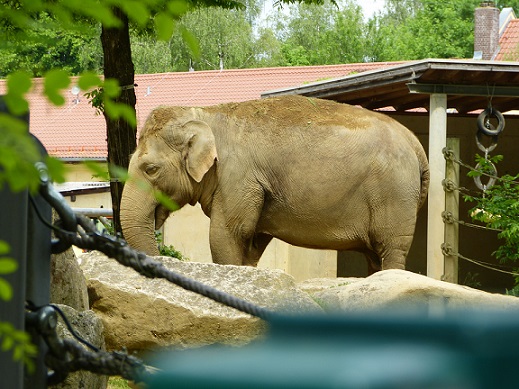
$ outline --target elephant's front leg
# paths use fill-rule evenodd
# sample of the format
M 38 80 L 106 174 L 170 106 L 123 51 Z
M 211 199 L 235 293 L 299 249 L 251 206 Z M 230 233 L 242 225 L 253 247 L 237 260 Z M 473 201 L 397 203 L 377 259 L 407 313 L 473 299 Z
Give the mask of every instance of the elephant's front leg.
M 246 209 L 248 210 L 240 213 L 241 217 L 235 215 L 231 216 L 226 214 L 219 208 L 213 208 L 211 215 L 210 232 L 210 245 L 213 262 L 218 264 L 233 265 L 243 265 L 256 266 L 265 249 L 272 238 L 270 235 L 262 234 L 256 234 L 255 229 L 261 208 L 257 209 Z

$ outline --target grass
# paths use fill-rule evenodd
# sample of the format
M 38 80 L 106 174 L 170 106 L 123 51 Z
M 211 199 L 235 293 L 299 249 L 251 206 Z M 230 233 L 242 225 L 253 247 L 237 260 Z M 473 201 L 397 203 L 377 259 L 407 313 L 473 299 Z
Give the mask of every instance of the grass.
M 110 377 L 108 382 L 107 389 L 131 389 L 126 380 L 120 377 Z

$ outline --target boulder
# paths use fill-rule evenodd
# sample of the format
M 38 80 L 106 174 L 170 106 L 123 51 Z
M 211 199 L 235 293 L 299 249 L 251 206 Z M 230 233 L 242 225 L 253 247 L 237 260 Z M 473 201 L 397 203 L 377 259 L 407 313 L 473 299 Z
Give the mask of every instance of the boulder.
M 82 311 L 78 311 L 68 306 L 56 304 L 64 314 L 74 330 L 80 337 L 96 347 L 100 349 L 105 349 L 105 346 L 102 321 L 90 310 Z M 61 383 L 50 387 L 57 389 L 75 389 L 79 388 L 100 389 L 104 389 L 107 387 L 108 377 L 103 375 L 99 375 L 86 371 L 78 371 L 68 375 L 66 379 Z M 59 320 L 57 329 L 58 335 L 62 338 L 69 339 L 73 338 L 59 314 Z
M 298 283 L 297 286 L 303 291 L 311 295 L 317 294 L 315 293 L 332 288 L 342 287 L 361 280 L 364 280 L 364 278 L 350 277 L 338 277 L 336 278 L 314 278 L 305 280 Z
M 432 308 L 461 309 L 479 309 L 483 308 L 499 310 L 519 309 L 519 301 L 517 297 L 489 293 L 464 286 L 436 280 L 425 276 L 402 270 L 384 270 L 376 273 L 366 278 L 345 282 L 341 285 L 339 281 L 332 281 L 330 286 L 324 289 L 311 292 L 312 297 L 326 310 L 341 311 L 375 310 L 394 307 L 404 308 L 427 305 Z M 312 285 L 312 280 L 306 282 Z
M 51 256 L 50 293 L 50 301 L 53 303 L 67 305 L 79 311 L 89 310 L 88 294 L 86 281 L 78 263 L 76 256 L 72 248 L 68 248 L 65 252 Z
M 81 266 L 87 279 L 91 308 L 102 318 L 106 333 L 105 337 L 108 349 L 115 350 L 125 347 L 132 352 L 142 352 L 158 347 L 173 346 L 179 348 L 215 343 L 235 344 L 243 344 L 261 335 L 266 327 L 264 322 L 249 315 L 217 303 L 210 299 L 185 290 L 162 279 L 149 279 L 105 256 L 97 252 L 91 252 L 81 255 Z M 282 271 L 232 266 L 224 266 L 207 263 L 184 262 L 168 257 L 157 257 L 167 268 L 263 307 L 278 311 L 288 311 L 301 313 L 307 311 L 322 311 L 318 305 L 304 292 L 297 288 L 294 279 Z

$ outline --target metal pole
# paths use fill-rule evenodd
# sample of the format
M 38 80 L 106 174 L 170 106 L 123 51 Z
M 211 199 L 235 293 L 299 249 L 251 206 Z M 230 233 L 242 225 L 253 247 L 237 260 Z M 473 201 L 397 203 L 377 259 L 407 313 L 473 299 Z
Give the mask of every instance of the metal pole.
M 49 304 L 50 295 L 50 270 L 51 236 L 50 229 L 42 224 L 29 200 L 31 195 L 42 217 L 51 222 L 52 213 L 50 205 L 42 198 L 36 194 L 29 195 L 27 190 L 16 193 L 11 192 L 9 187 L 5 186 L 0 192 L 0 239 L 8 243 L 10 247 L 9 256 L 17 260 L 18 266 L 17 272 L 4 276 L 13 289 L 13 297 L 9 302 L 0 301 L 0 321 L 11 323 L 17 331 L 26 331 L 25 314 L 25 302 L 30 301 L 37 305 Z M 23 363 L 13 361 L 13 355 L 12 350 L 0 351 L 0 376 L 2 380 L 2 387 L 17 389 L 43 389 L 47 387 L 47 369 L 44 362 L 44 358 L 47 348 L 39 335 L 31 333 L 32 342 L 38 347 L 39 353 L 35 361 L 35 371 L 31 374 L 25 371 Z M 0 97 L 0 112 L 10 114 L 1 95 Z M 37 139 L 33 137 L 34 141 L 39 148 L 42 156 L 46 154 L 44 147 Z M 29 114 L 17 118 L 29 124 Z
M 42 218 L 51 224 L 52 220 L 52 209 L 49 203 L 41 196 L 37 194 L 31 194 L 34 206 L 29 203 L 28 210 L 28 222 L 27 227 L 28 235 L 27 248 L 26 291 L 26 300 L 32 302 L 37 306 L 49 304 L 50 300 L 50 268 L 51 246 L 51 231 L 40 219 L 36 212 L 35 207 Z M 47 388 L 47 368 L 45 364 L 44 357 L 47 352 L 48 348 L 40 335 L 35 332 L 30 332 L 33 343 L 37 346 L 39 351 L 36 361 L 36 370 L 34 374 L 29 375 L 25 374 L 25 388 Z M 38 146 L 42 156 L 47 154 L 45 149 L 38 139 L 33 138 Z
M 445 160 L 442 151 L 446 144 L 447 122 L 447 94 L 431 94 L 430 99 L 429 143 L 430 185 L 428 199 L 428 217 L 427 240 L 427 275 L 438 280 L 442 279 L 444 272 L 444 257 L 441 249 L 441 245 L 444 240 L 444 224 L 441 215 L 445 208 L 445 195 L 441 181 L 445 178 Z
M 0 214 L 0 239 L 10 245 L 9 257 L 16 259 L 19 267 L 15 273 L 2 276 L 13 288 L 13 295 L 10 301 L 0 300 L 0 321 L 12 324 L 17 331 L 25 331 L 24 316 L 25 294 L 26 280 L 25 276 L 26 272 L 27 219 L 28 207 L 28 195 L 27 191 L 12 193 L 9 188 L 5 187 L 0 192 L 0 203 L 2 208 Z M 0 374 L 3 388 L 23 389 L 24 368 L 22 363 L 13 361 L 13 349 L 6 351 L 0 351 Z

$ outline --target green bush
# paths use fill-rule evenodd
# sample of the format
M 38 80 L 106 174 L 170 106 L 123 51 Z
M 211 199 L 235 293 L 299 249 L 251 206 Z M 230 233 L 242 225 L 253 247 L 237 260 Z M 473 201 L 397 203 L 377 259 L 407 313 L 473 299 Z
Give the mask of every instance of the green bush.
M 163 241 L 163 234 L 157 231 L 155 234 L 157 242 L 159 246 L 159 251 L 161 255 L 166 256 L 172 257 L 178 259 L 182 261 L 188 261 L 189 259 L 182 254 L 182 253 L 175 249 L 173 245 L 165 245 Z
M 502 263 L 508 263 L 515 264 L 519 259 L 519 174 L 514 176 L 507 174 L 497 179 L 495 185 L 483 192 L 481 196 L 464 196 L 465 201 L 470 201 L 476 204 L 469 212 L 473 220 L 483 223 L 486 227 L 498 230 L 498 237 L 503 242 L 493 254 Z M 484 176 L 488 175 L 493 176 L 496 174 L 492 164 L 496 164 L 504 158 L 500 155 L 487 159 L 477 154 L 476 161 L 482 169 L 471 171 L 468 175 L 472 177 Z M 519 293 L 519 276 L 516 276 L 516 287 L 510 293 Z M 514 271 L 519 273 L 519 268 Z

